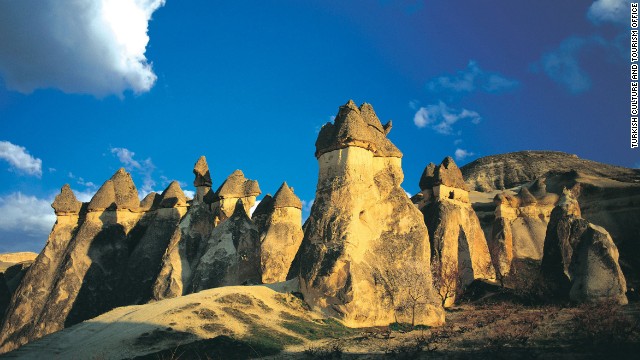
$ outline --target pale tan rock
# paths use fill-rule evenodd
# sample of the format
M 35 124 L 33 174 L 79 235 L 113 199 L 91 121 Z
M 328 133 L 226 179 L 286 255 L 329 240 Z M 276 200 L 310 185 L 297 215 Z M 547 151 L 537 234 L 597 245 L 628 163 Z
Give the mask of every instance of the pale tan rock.
M 130 175 L 121 167 L 111 178 L 100 187 L 89 203 L 88 208 L 89 211 L 101 211 L 107 209 L 112 210 L 116 209 L 121 210 L 138 210 L 140 203 L 137 190 Z
M 586 220 L 582 219 L 579 205 L 573 193 L 565 189 L 557 205 L 553 210 L 546 234 L 542 262 L 542 272 L 547 286 L 560 299 L 569 299 L 576 302 L 593 302 L 612 301 L 621 304 L 627 304 L 626 291 L 626 281 L 618 262 L 619 256 L 618 250 L 611 237 L 605 229 L 590 223 Z
M 469 201 L 469 194 L 459 169 L 452 158 L 446 157 L 439 166 L 430 164 L 426 167 L 420 182 L 421 187 L 431 185 L 432 190 L 426 189 L 422 190 L 424 200 L 416 204 L 421 211 L 430 234 L 433 271 L 439 286 L 439 292 L 445 306 L 452 306 L 455 300 L 455 288 L 463 288 L 469 284 L 475 279 L 495 279 L 495 274 L 491 260 L 488 244 L 478 218 Z
M 195 187 L 205 186 L 206 187 L 212 187 L 212 182 L 208 165 L 205 156 L 201 156 L 198 160 L 194 166 L 193 172 L 195 176 L 194 183 L 193 183 Z
M 224 286 L 255 284 L 261 283 L 260 266 L 260 244 L 258 230 L 248 217 L 241 200 L 237 200 L 236 208 L 232 216 L 218 226 L 214 228 L 198 262 L 194 269 L 193 275 L 191 279 L 191 292 L 197 292 L 207 289 Z
M 161 195 L 155 192 L 150 192 L 150 193 L 146 195 L 144 199 L 140 202 L 140 210 L 143 211 L 148 211 L 157 209 L 160 205 L 160 202 L 162 199 Z
M 413 205 L 400 185 L 402 181 L 401 154 L 386 137 L 384 128 L 369 107 L 363 105 L 359 110 L 351 101 L 341 107 L 334 124 L 324 125 L 316 144 L 316 154 L 319 164 L 319 175 L 314 205 L 305 226 L 304 239 L 289 273 L 289 278 L 299 278 L 304 299 L 315 308 L 342 319 L 349 326 L 363 326 L 386 325 L 395 321 L 411 322 L 413 318 L 417 324 L 437 325 L 444 321 L 444 314 L 431 288 L 428 233 L 417 208 Z M 401 275 L 410 269 L 415 271 L 415 277 L 423 286 L 412 286 L 408 283 L 399 281 Z M 422 291 L 413 313 L 407 305 L 411 290 Z
M 214 224 L 216 225 L 230 217 L 233 213 L 238 200 L 242 200 L 247 215 L 250 215 L 250 210 L 255 204 L 256 198 L 261 192 L 257 181 L 246 179 L 241 170 L 235 170 L 223 183 L 214 194 L 214 198 L 212 206 L 212 210 L 214 214 Z
M 304 235 L 302 229 L 302 205 L 300 200 L 285 181 L 281 186 L 273 198 L 266 203 L 265 207 L 269 206 L 266 211 L 266 218 L 260 225 L 255 221 L 260 233 L 261 253 L 261 270 L 263 283 L 272 283 L 285 281 L 292 262 L 300 246 Z M 262 217 L 262 213 L 258 213 L 258 217 Z

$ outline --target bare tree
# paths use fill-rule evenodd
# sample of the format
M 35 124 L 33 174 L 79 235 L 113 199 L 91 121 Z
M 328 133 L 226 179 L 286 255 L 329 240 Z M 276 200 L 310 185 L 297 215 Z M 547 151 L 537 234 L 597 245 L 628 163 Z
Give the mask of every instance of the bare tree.
M 398 323 L 398 313 L 402 314 L 410 311 L 411 319 L 411 325 L 415 327 L 415 322 L 416 314 L 419 308 L 428 304 L 431 294 L 431 286 L 427 269 L 427 265 L 416 262 L 403 263 L 403 268 L 387 268 L 380 270 L 379 279 L 383 286 L 386 294 L 391 303 L 394 308 L 394 318 Z
M 459 263 L 447 256 L 445 256 L 438 261 L 433 261 L 431 268 L 433 280 L 433 286 L 436 292 L 439 296 L 441 300 L 441 304 L 443 307 L 447 304 L 449 300 L 454 300 L 462 291 L 462 285 L 461 273 L 459 269 Z

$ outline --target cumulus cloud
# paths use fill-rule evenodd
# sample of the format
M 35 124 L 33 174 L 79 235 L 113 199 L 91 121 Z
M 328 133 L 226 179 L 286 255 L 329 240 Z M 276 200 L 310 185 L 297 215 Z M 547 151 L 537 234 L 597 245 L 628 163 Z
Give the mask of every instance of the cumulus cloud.
M 580 52 L 589 46 L 606 46 L 605 41 L 599 37 L 569 37 L 562 42 L 558 48 L 543 55 L 539 63 L 546 75 L 554 81 L 567 89 L 571 93 L 576 94 L 584 92 L 590 89 L 591 85 L 591 79 L 581 67 L 578 59 Z
M 461 120 L 468 120 L 475 124 L 479 123 L 481 119 L 480 115 L 477 112 L 465 109 L 452 109 L 443 102 L 441 101 L 437 104 L 432 104 L 425 107 L 420 107 L 414 115 L 414 123 L 417 127 L 422 128 L 429 126 L 438 133 L 447 135 L 453 133 L 453 125 Z
M 101 0 L 89 1 L 22 0 L 18 1 L 0 1 L 0 72 L 8 88 L 27 94 L 39 88 L 57 88 L 68 93 L 85 93 L 101 96 L 112 94 L 120 95 L 128 89 L 138 93 L 149 91 L 157 78 L 144 54 L 149 41 L 148 24 L 153 13 L 164 4 L 166 0 Z
M 458 93 L 469 93 L 475 91 L 483 91 L 489 93 L 498 93 L 513 89 L 519 85 L 518 81 L 509 79 L 498 73 L 494 72 L 488 72 L 481 69 L 476 62 L 472 60 L 468 64 L 466 68 L 457 72 L 456 74 L 437 77 L 427 83 L 427 89 L 434 92 L 440 92 L 444 91 Z
M 25 147 L 19 146 L 7 141 L 0 141 L 0 159 L 7 161 L 10 165 L 12 170 L 18 171 L 18 172 L 34 176 L 41 177 L 42 175 L 42 160 L 38 158 L 35 158 L 29 154 Z
M 135 160 L 135 152 L 132 151 L 126 148 L 111 148 L 110 150 L 124 166 L 127 171 L 135 173 L 143 177 L 143 185 L 141 189 L 140 196 L 145 196 L 152 191 L 156 184 L 152 177 L 153 173 L 156 168 L 150 157 L 142 161 Z
M 2 215 L 0 218 L 0 252 L 9 251 L 23 251 L 27 250 L 38 251 L 42 248 L 56 220 L 56 217 L 50 205 L 51 201 L 37 198 L 38 197 L 23 194 L 19 191 L 5 196 L 0 196 L 0 212 Z
M 589 8 L 587 14 L 587 18 L 594 23 L 597 24 L 608 22 L 622 24 L 627 24 L 629 20 L 630 8 L 631 0 L 596 0 Z
M 460 148 L 457 148 L 455 151 L 454 155 L 457 161 L 458 160 L 463 160 L 468 157 L 475 155 L 474 153 Z

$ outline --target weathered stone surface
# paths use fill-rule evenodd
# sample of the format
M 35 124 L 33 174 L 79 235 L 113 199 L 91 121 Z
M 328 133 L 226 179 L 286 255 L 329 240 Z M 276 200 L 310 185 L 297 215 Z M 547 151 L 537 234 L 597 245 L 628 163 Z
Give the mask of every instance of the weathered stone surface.
M 469 202 L 469 197 L 461 172 L 451 157 L 446 157 L 438 167 L 431 163 L 426 167 L 420 180 L 421 196 L 414 197 L 414 202 L 423 214 L 424 221 L 429 231 L 429 237 L 431 244 L 431 261 L 436 284 L 441 298 L 446 306 L 454 304 L 456 288 L 463 288 L 475 279 L 491 279 L 495 278 L 487 241 L 477 216 Z
M 339 111 L 333 123 L 329 122 L 322 127 L 316 142 L 316 157 L 319 158 L 322 154 L 347 147 L 360 147 L 368 150 L 374 153 L 374 156 L 391 157 L 402 158 L 402 153 L 388 140 L 386 136 L 391 127 L 391 122 L 383 126 L 374 111 L 371 105 L 364 103 L 358 108 L 351 99 L 345 105 L 341 106 Z
M 195 187 L 202 187 L 200 186 L 210 187 L 212 186 L 212 182 L 208 165 L 205 156 L 201 156 L 198 160 L 194 166 L 193 172 L 195 176 L 194 183 L 193 183 Z
M 261 233 L 266 227 L 266 223 L 270 215 L 273 211 L 274 203 L 273 197 L 269 194 L 266 194 L 260 202 L 256 207 L 251 217 L 252 220 Z
M 210 207 L 206 202 L 193 203 L 176 228 L 171 231 L 172 235 L 161 262 L 160 270 L 154 283 L 152 291 L 154 300 L 158 300 L 185 295 L 191 292 L 191 279 L 194 271 L 204 251 L 204 247 L 213 231 L 214 217 Z
M 16 253 L 8 253 L 0 254 L 0 324 L 4 319 L 4 317 L 12 296 L 24 275 L 31 265 L 37 256 L 37 254 L 30 252 L 20 252 Z
M 304 228 L 304 238 L 287 278 L 299 278 L 305 301 L 329 314 L 339 317 L 349 326 L 387 325 L 395 320 L 433 325 L 443 323 L 443 312 L 431 288 L 428 233 L 418 210 L 410 201 L 400 185 L 403 179 L 400 153 L 386 137 L 368 107 L 356 108 L 352 101 L 340 108 L 335 124 L 325 125 L 316 143 L 316 154 L 319 164 L 319 176 L 314 204 Z M 409 272 L 419 284 L 421 299 L 414 307 L 408 306 L 409 290 L 417 288 L 404 281 Z M 363 108 L 368 109 L 363 117 Z
M 439 282 L 442 286 L 440 295 L 445 301 L 445 306 L 451 306 L 455 300 L 455 293 L 454 288 L 459 287 L 463 288 L 469 284 L 475 279 L 495 279 L 495 274 L 491 260 L 488 245 L 478 219 L 473 209 L 469 204 L 447 199 L 437 199 L 420 208 L 424 215 L 424 220 L 429 230 L 429 237 L 431 241 L 431 260 L 433 267 L 434 276 L 439 276 Z
M 535 205 L 537 204 L 537 200 L 525 186 L 522 186 L 518 195 L 518 196 L 520 200 L 520 205 L 523 206 Z
M 57 195 L 52 204 L 53 208 L 56 213 L 79 213 L 82 205 L 81 201 L 78 201 L 70 187 L 69 184 L 65 184 L 61 189 L 61 193 Z
M 216 225 L 230 217 L 234 211 L 237 201 L 240 199 L 244 205 L 247 214 L 249 216 L 251 207 L 255 204 L 256 198 L 261 192 L 257 181 L 246 179 L 241 170 L 235 170 L 222 184 L 215 193 L 212 208 L 214 215 L 214 224 Z
M 436 165 L 432 162 L 425 167 L 425 168 L 422 174 L 419 184 L 419 188 L 422 190 L 427 190 L 427 189 L 431 190 L 435 185 L 435 175 Z
M 581 218 L 580 206 L 570 191 L 565 190 L 557 205 L 552 212 L 545 239 L 542 263 L 542 273 L 547 285 L 559 299 L 568 299 L 578 302 L 587 302 L 614 301 L 620 304 L 626 304 L 626 281 L 618 263 L 618 250 L 610 236 L 603 228 L 592 224 Z
M 160 205 L 160 203 L 162 199 L 161 195 L 155 192 L 150 192 L 152 193 L 147 194 L 144 199 L 140 202 L 140 210 L 143 211 L 148 211 L 157 209 Z
M 187 206 L 187 200 L 185 195 L 177 181 L 172 181 L 168 187 L 164 190 L 161 196 L 160 206 L 163 208 L 184 207 Z
M 266 204 L 265 219 L 262 220 L 263 215 L 258 212 L 259 223 L 255 220 L 256 211 L 263 209 L 254 210 L 254 220 L 260 232 L 261 254 L 261 271 L 263 283 L 273 283 L 286 280 L 289 269 L 303 239 L 301 202 L 285 181 L 276 193 L 270 205 Z
M 0 352 L 11 350 L 27 342 L 98 315 L 118 306 L 147 302 L 151 296 L 151 286 L 156 278 L 162 257 L 171 236 L 186 208 L 181 207 L 144 212 L 140 211 L 137 193 L 129 175 L 120 170 L 104 184 L 89 204 L 89 210 L 83 210 L 79 213 L 58 213 L 57 221 L 43 250 L 23 278 L 8 308 L 7 315 L 0 334 Z
M 121 167 L 111 178 L 101 186 L 89 203 L 88 208 L 89 211 L 101 211 L 106 209 L 113 210 L 138 210 L 140 203 L 137 190 L 130 175 Z
M 231 217 L 213 229 L 211 236 L 204 245 L 204 249 L 191 278 L 191 284 L 192 292 L 198 292 L 202 290 L 223 286 L 250 284 L 257 284 L 261 283 L 260 266 L 260 244 L 258 230 L 247 215 L 242 200 L 238 200 L 234 211 Z
M 580 158 L 575 155 L 556 151 L 522 151 L 482 157 L 462 167 L 461 169 L 469 189 L 487 192 L 494 190 L 506 190 L 533 181 L 549 173 L 566 172 L 573 169 L 588 176 L 605 177 L 624 182 L 632 182 L 640 179 L 640 170 L 605 164 Z

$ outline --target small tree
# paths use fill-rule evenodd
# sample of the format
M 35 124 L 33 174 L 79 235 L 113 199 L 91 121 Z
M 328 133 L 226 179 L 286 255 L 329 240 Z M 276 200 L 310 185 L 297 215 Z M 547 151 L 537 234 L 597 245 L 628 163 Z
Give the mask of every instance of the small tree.
M 461 292 L 461 274 L 458 263 L 447 256 L 445 256 L 439 261 L 433 261 L 431 268 L 433 280 L 433 286 L 436 292 L 439 296 L 441 300 L 441 305 L 444 307 L 449 300 L 454 300 Z
M 415 326 L 416 313 L 419 307 L 428 304 L 431 294 L 430 290 L 429 275 L 426 269 L 426 265 L 415 262 L 403 263 L 403 268 L 386 268 L 380 271 L 379 278 L 385 290 L 385 294 L 392 304 L 394 308 L 394 317 L 396 322 L 398 322 L 397 312 L 403 313 L 409 311 L 411 315 L 411 325 Z

